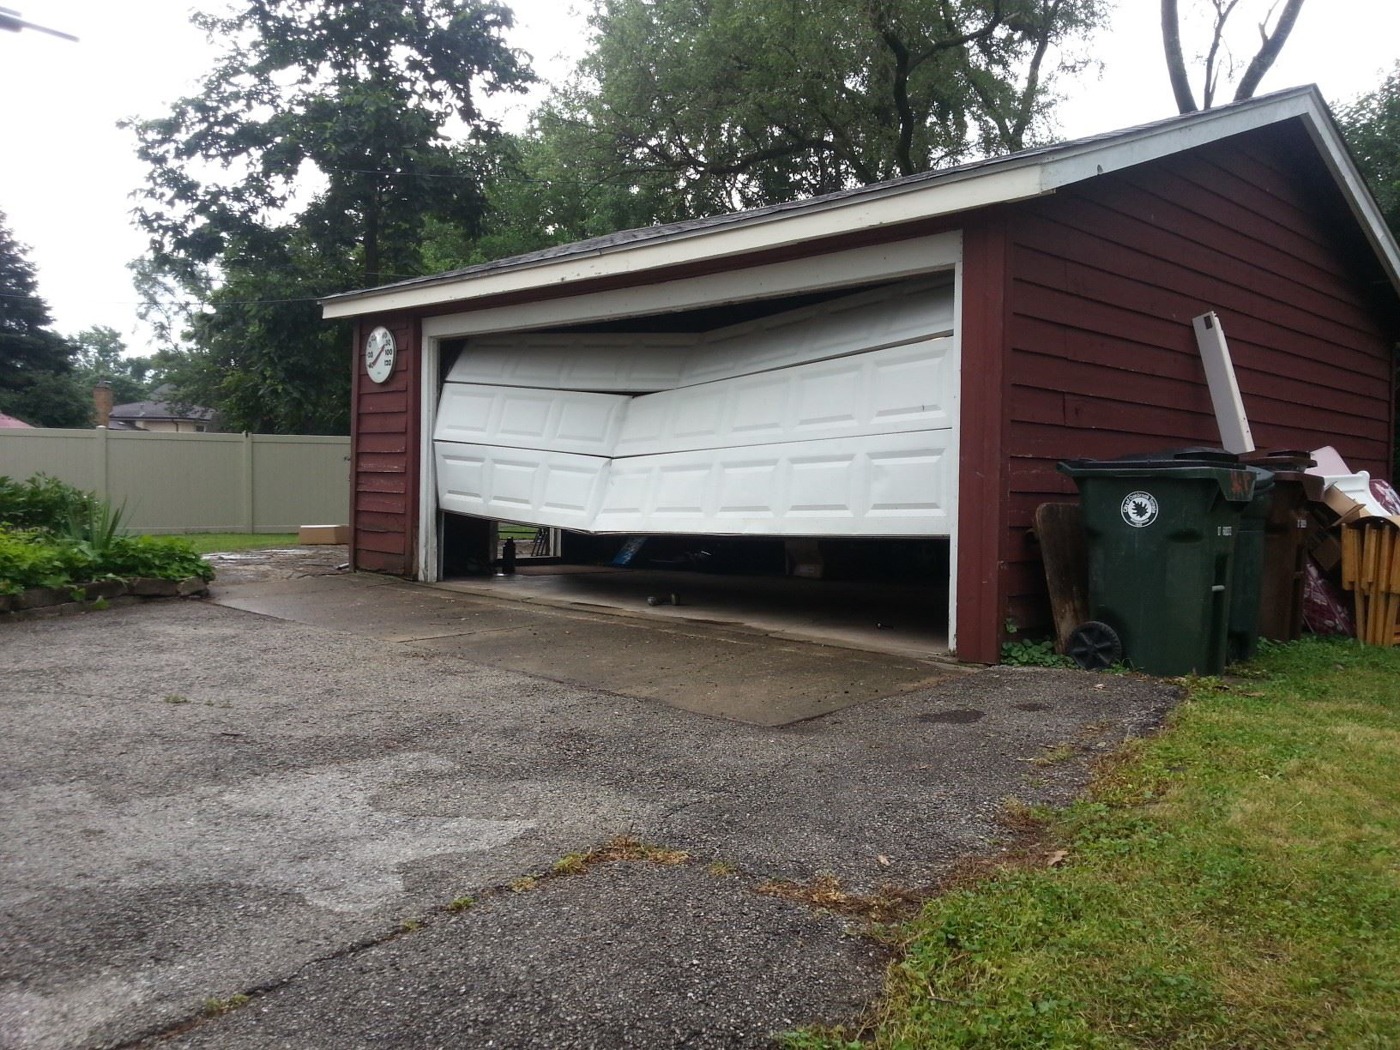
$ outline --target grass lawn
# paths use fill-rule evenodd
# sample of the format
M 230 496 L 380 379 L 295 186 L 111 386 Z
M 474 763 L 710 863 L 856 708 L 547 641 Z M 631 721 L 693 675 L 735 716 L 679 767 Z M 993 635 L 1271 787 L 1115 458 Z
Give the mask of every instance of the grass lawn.
M 799 1032 L 785 1037 L 790 1048 L 1101 1047 L 1400 1047 L 1400 651 L 1313 639 L 1266 648 L 1246 681 L 1197 680 L 1163 732 L 1104 765 L 1088 798 L 1064 811 L 1040 814 L 1039 838 L 1023 858 L 927 903 L 905 931 L 904 952 L 889 971 L 886 995 L 863 1032 Z
M 287 548 L 299 546 L 297 533 L 280 534 L 215 533 L 191 533 L 180 536 L 187 541 L 201 554 L 239 550 L 254 549 Z

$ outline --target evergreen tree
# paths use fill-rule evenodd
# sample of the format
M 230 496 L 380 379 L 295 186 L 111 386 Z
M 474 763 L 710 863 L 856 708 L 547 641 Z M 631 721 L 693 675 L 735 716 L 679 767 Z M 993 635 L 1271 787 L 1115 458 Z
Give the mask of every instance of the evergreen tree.
M 4 214 L 0 212 L 0 410 L 34 425 L 49 427 L 85 427 L 91 424 L 92 404 L 72 380 L 73 347 L 51 329 L 53 322 L 46 301 L 39 295 L 36 269 L 26 257 L 27 248 L 14 238 Z

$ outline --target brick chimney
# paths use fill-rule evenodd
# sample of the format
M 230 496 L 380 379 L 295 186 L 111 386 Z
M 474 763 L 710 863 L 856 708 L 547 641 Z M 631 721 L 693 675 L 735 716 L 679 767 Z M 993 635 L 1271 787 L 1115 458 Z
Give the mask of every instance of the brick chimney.
M 105 379 L 96 384 L 93 391 L 94 409 L 94 427 L 107 427 L 113 406 L 113 393 L 110 383 Z

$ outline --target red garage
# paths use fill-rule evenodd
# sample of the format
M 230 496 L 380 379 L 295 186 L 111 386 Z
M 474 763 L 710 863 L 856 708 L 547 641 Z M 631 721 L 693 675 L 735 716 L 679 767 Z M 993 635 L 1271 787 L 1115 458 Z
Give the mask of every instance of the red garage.
M 733 555 L 734 573 L 779 573 L 806 553 L 876 586 L 913 588 L 939 625 L 927 643 L 969 661 L 996 661 L 1009 622 L 1033 630 L 1049 621 L 1042 570 L 1028 531 L 1036 505 L 1074 493 L 1056 461 L 1219 441 L 1191 319 L 1213 309 L 1222 320 L 1256 441 L 1262 446 L 1337 447 L 1355 468 L 1389 476 L 1394 441 L 1393 350 L 1400 338 L 1400 256 L 1317 91 L 1298 89 L 1158 123 L 786 205 L 620 234 L 327 299 L 325 317 L 356 319 L 352 559 L 356 568 L 436 581 L 491 542 L 493 522 L 523 523 L 561 537 L 564 560 L 607 560 L 629 536 L 711 543 Z M 802 580 L 816 602 L 827 579 Z

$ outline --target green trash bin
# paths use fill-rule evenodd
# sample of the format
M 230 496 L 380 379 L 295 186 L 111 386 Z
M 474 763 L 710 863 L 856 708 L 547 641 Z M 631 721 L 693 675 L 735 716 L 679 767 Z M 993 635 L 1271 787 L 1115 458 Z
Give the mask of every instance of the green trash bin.
M 1254 477 L 1253 495 L 1242 511 L 1237 531 L 1230 590 L 1228 637 L 1226 663 L 1232 663 L 1250 659 L 1257 653 L 1260 630 L 1261 598 L 1265 565 L 1266 527 L 1273 508 L 1275 483 L 1272 471 L 1258 466 L 1246 466 Z
M 1082 667 L 1102 667 L 1124 659 L 1132 666 L 1156 675 L 1217 674 L 1226 661 L 1234 545 L 1241 512 L 1252 498 L 1255 478 L 1247 468 L 1223 463 L 1165 458 L 1109 461 L 1083 460 L 1060 462 L 1058 469 L 1075 480 L 1080 492 L 1088 552 L 1090 621 L 1074 629 L 1068 652 Z

